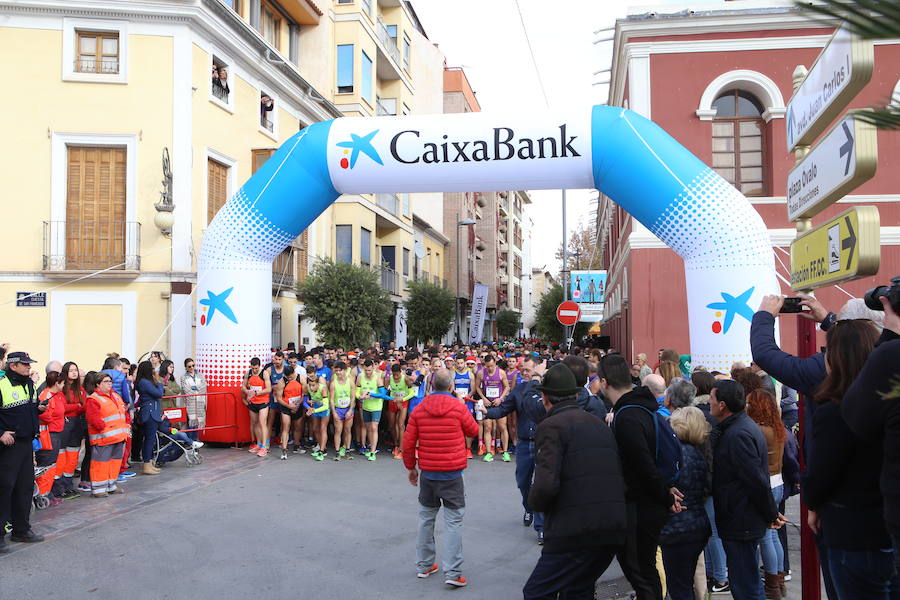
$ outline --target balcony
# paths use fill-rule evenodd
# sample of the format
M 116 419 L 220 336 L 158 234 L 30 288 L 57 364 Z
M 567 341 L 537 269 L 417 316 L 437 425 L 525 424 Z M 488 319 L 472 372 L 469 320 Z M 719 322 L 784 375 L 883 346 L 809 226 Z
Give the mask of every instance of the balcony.
M 136 271 L 140 269 L 140 223 L 121 221 L 43 221 L 43 271 L 55 271 L 100 270 L 105 269 L 121 271 Z
M 380 79 L 387 80 L 396 80 L 401 78 L 401 72 L 402 66 L 400 50 L 398 49 L 396 39 L 389 33 L 386 24 L 379 18 L 375 25 L 376 36 L 379 42 L 378 49 L 378 59 L 376 69 L 377 75 Z
M 383 264 L 380 268 L 380 280 L 382 289 L 383 289 L 394 295 L 400 295 L 401 289 L 400 276 L 399 272 Z
M 271 132 L 274 132 L 274 124 L 272 120 L 271 120 L 263 113 L 260 117 L 260 126 L 265 129 Z
M 381 193 L 376 194 L 376 202 L 379 207 L 396 216 L 401 216 L 400 210 L 401 204 L 401 199 L 399 194 Z
M 74 70 L 79 73 L 119 74 L 119 59 L 115 58 L 100 60 L 93 57 L 83 57 L 75 59 Z
M 212 95 L 219 100 L 227 104 L 228 102 L 229 91 L 219 85 L 214 84 L 211 86 L 212 90 Z
M 502 240 L 499 240 L 499 244 L 498 248 L 501 253 L 506 254 L 509 250 L 509 246 L 508 242 L 504 239 L 500 239 Z
M 483 194 L 481 193 L 476 192 L 475 195 L 475 202 L 477 206 L 483 208 L 487 206 L 487 201 Z
M 296 284 L 295 276 L 294 255 L 296 250 L 293 246 L 289 246 L 277 256 L 273 262 L 272 276 L 273 280 L 273 289 L 280 290 L 289 290 L 294 288 Z

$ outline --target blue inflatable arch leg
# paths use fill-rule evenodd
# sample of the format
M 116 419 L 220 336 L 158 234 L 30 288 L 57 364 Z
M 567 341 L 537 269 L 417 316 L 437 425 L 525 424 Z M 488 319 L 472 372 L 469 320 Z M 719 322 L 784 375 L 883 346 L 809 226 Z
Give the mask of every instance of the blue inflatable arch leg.
M 219 211 L 206 232 L 201 246 L 197 288 L 197 361 L 214 388 L 237 386 L 251 357 L 268 357 L 271 326 L 271 262 L 342 193 L 435 192 L 520 189 L 596 188 L 615 201 L 684 259 L 693 364 L 726 371 L 734 361 L 749 359 L 749 323 L 763 294 L 778 292 L 773 253 L 765 224 L 749 202 L 734 188 L 651 121 L 619 107 L 596 106 L 590 113 L 573 118 L 554 115 L 491 115 L 486 113 L 370 118 L 343 118 L 311 125 L 288 140 Z M 664 296 L 666 283 L 662 280 L 655 289 Z

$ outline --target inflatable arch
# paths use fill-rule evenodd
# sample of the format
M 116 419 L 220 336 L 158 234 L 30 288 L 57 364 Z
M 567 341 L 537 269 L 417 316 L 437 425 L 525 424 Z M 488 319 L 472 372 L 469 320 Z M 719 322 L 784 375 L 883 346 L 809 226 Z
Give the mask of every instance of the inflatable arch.
M 763 294 L 778 292 L 771 244 L 762 218 L 739 192 L 651 121 L 619 107 L 598 106 L 575 118 L 547 115 L 504 116 L 481 113 L 371 118 L 341 118 L 309 126 L 285 142 L 216 215 L 205 234 L 200 253 L 197 288 L 197 363 L 215 389 L 238 385 L 251 356 L 267 357 L 270 350 L 271 261 L 341 194 L 388 192 L 440 192 L 519 189 L 597 188 L 621 206 L 684 259 L 693 363 L 726 371 L 734 361 L 749 359 L 749 321 Z M 665 303 L 668 281 L 655 281 L 654 290 Z

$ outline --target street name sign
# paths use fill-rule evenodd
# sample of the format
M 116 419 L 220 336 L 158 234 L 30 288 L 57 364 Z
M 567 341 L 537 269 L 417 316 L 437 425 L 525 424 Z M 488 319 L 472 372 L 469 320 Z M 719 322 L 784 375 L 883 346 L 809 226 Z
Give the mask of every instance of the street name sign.
M 858 121 L 851 115 L 838 122 L 787 176 L 787 197 L 788 219 L 792 221 L 803 218 L 811 218 L 838 200 L 846 194 L 874 176 L 878 163 L 876 129 L 872 125 Z
M 557 317 L 560 323 L 566 326 L 571 326 L 576 324 L 581 316 L 581 312 L 580 308 L 576 302 L 570 300 L 562 302 L 558 307 L 557 312 Z
M 809 145 L 846 106 L 850 101 L 870 80 L 874 63 L 874 48 L 871 40 L 863 40 L 842 27 L 836 31 L 788 103 L 786 114 L 787 138 L 787 151 L 793 151 L 796 146 Z
M 810 290 L 876 274 L 880 264 L 880 220 L 877 207 L 859 206 L 843 212 L 829 221 L 802 234 L 791 243 L 791 286 L 794 291 Z

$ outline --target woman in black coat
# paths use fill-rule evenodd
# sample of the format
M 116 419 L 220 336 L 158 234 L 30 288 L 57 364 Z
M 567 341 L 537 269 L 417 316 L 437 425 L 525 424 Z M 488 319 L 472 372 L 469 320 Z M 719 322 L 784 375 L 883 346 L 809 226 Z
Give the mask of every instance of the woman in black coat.
M 702 411 L 694 406 L 677 409 L 670 417 L 670 424 L 681 442 L 683 461 L 676 487 L 685 495 L 683 502 L 687 509 L 671 516 L 660 534 L 660 544 L 670 600 L 694 600 L 694 575 L 698 559 L 711 534 L 711 528 L 704 504 L 711 491 L 711 477 L 708 438 L 710 427 Z

